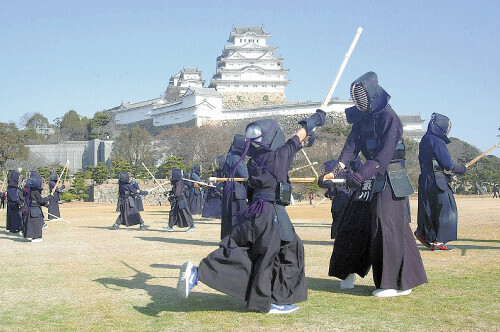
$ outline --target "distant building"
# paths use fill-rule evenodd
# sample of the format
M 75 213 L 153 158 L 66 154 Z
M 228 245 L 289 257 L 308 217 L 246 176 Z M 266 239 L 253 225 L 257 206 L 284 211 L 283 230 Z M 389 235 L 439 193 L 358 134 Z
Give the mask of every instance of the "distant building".
M 284 68 L 283 59 L 276 57 L 277 47 L 267 45 L 267 40 L 271 35 L 265 32 L 264 27 L 233 26 L 228 41 L 233 45 L 225 46 L 221 56 L 217 58 L 216 72 L 211 80 L 210 86 L 225 95 L 224 103 L 228 109 L 233 105 L 238 106 L 238 102 L 243 100 L 252 101 L 254 105 L 265 105 L 271 100 L 273 104 L 286 103 L 285 88 L 291 81 L 285 78 L 290 71 Z
M 421 138 L 422 138 L 426 131 L 421 127 L 425 121 L 422 119 L 420 114 L 398 114 L 403 126 L 404 135 L 420 143 Z
M 30 156 L 49 164 L 53 164 L 54 163 L 63 165 L 69 160 L 69 167 L 70 171 L 74 172 L 87 166 L 96 166 L 100 161 L 108 165 L 113 141 L 104 141 L 97 139 L 93 139 L 88 141 L 67 141 L 56 144 L 44 145 L 26 145 L 30 150 Z
M 54 129 L 52 128 L 44 128 L 38 127 L 36 128 L 35 129 L 36 133 L 39 134 L 43 135 L 46 138 L 51 135 L 54 134 Z
M 183 68 L 180 72 L 172 76 L 169 81 L 169 85 L 165 93 L 165 99 L 169 102 L 173 102 L 179 100 L 181 96 L 185 94 L 188 88 L 203 88 L 206 81 L 202 79 L 201 72 L 196 68 Z

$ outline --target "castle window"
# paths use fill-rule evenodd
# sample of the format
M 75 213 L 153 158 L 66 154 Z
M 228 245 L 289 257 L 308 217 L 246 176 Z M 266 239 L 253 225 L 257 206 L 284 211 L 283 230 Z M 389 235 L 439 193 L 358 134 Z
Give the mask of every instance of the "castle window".
M 253 85 L 253 87 L 257 88 L 258 86 L 257 85 Z
M 244 87 L 248 87 L 248 85 L 244 85 Z

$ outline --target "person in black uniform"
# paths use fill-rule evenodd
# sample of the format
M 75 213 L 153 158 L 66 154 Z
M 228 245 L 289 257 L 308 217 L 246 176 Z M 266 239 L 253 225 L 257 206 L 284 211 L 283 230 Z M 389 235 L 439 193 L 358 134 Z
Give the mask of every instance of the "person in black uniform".
M 46 197 L 42 197 L 41 193 L 43 189 L 43 179 L 34 173 L 32 173 L 27 181 L 26 190 L 26 196 L 27 198 L 26 203 L 27 211 L 24 229 L 24 237 L 32 242 L 42 242 L 42 231 L 44 224 L 44 215 L 41 206 L 47 206 L 51 196 Z
M 24 200 L 23 193 L 20 188 L 20 184 L 22 181 L 21 175 L 17 172 L 12 171 L 9 176 L 8 182 L 7 197 L 7 223 L 6 228 L 8 231 L 22 235 L 22 213 L 21 208 L 24 204 Z
M 141 229 L 149 228 L 149 226 L 145 225 L 140 214 L 140 212 L 135 202 L 134 195 L 147 195 L 149 192 L 136 189 L 132 184 L 132 176 L 130 172 L 124 172 L 119 172 L 119 192 L 118 205 L 120 214 L 117 218 L 116 222 L 112 225 L 111 229 L 118 229 L 120 225 L 124 225 L 127 227 L 139 224 Z
M 339 227 L 330 262 L 329 275 L 342 279 L 341 288 L 353 288 L 356 273 L 363 278 L 372 267 L 376 290 L 372 294 L 378 297 L 388 297 L 411 294 L 413 288 L 428 281 L 421 258 L 409 224 L 406 197 L 414 191 L 401 161 L 404 157 L 404 146 L 402 142 L 403 127 L 400 119 L 388 103 L 391 96 L 378 84 L 377 75 L 373 72 L 367 72 L 351 84 L 351 95 L 356 106 L 346 109 L 347 122 L 352 123 L 352 129 L 347 139 L 333 172 L 335 177 L 344 174 L 347 186 L 353 188 L 354 192 Z M 361 151 L 367 160 L 358 172 L 344 173 L 343 169 L 357 157 Z
M 196 183 L 190 182 L 189 189 L 190 190 L 189 197 L 189 209 L 192 215 L 200 215 L 202 212 L 202 193 L 200 185 Z M 202 170 L 201 165 L 193 165 L 191 174 L 190 179 L 195 181 L 202 182 L 201 178 L 200 178 Z
M 291 194 L 291 186 L 287 175 L 295 155 L 302 147 L 303 142 L 308 135 L 310 145 L 314 141 L 314 127 L 325 124 L 325 113 L 319 109 L 315 114 L 299 123 L 304 126 L 292 138 L 287 141 L 277 122 L 270 119 L 260 120 L 250 123 L 246 129 L 247 142 L 242 157 L 248 152 L 250 158 L 247 164 L 248 174 L 248 197 L 251 204 L 246 210 L 241 212 L 229 235 L 223 238 L 218 249 L 214 251 L 201 261 L 197 269 L 191 262 L 187 262 L 182 266 L 178 284 L 178 292 L 185 298 L 198 280 L 215 289 L 247 302 L 247 310 L 265 313 L 291 313 L 299 308 L 293 304 L 307 299 L 307 281 L 305 277 L 304 250 L 302 242 L 296 233 L 285 209 L 290 202 Z
M 48 219 L 51 220 L 61 219 L 60 214 L 59 203 L 60 199 L 59 195 L 64 192 L 65 186 L 57 187 L 56 186 L 59 177 L 56 173 L 52 173 L 49 178 L 49 193 L 52 193 L 53 189 L 54 193 L 50 197 L 48 208 Z M 54 187 L 56 187 L 55 191 Z
M 244 210 L 248 207 L 247 196 L 247 182 L 227 181 L 224 186 L 223 193 L 223 197 L 221 223 L 221 239 L 223 238 L 231 232 L 232 226 L 235 223 L 238 212 Z M 234 135 L 231 147 L 226 157 L 223 169 L 223 176 L 229 178 L 229 177 L 238 178 L 248 178 L 248 171 L 242 155 L 245 145 L 245 136 L 240 134 Z
M 457 208 L 453 193 L 449 185 L 452 174 L 464 175 L 466 171 L 466 167 L 453 161 L 446 146 L 450 141 L 448 135 L 451 128 L 451 122 L 448 117 L 437 113 L 433 113 L 426 133 L 419 144 L 419 160 L 421 171 L 419 178 L 417 229 L 414 234 L 421 243 L 435 251 L 444 251 L 454 249 L 446 245 L 446 242 L 457 240 Z
M 181 228 L 190 227 L 186 230 L 189 232 L 195 231 L 196 229 L 193 218 L 190 212 L 188 203 L 184 195 L 184 188 L 183 173 L 181 169 L 173 169 L 171 173 L 171 178 L 172 188 L 170 193 L 165 193 L 169 197 L 168 199 L 171 205 L 171 208 L 169 214 L 169 225 L 163 228 L 169 232 L 173 231 L 173 225 Z
M 331 228 L 331 239 L 335 239 L 338 233 L 339 225 L 347 207 L 352 194 L 352 190 L 343 184 L 335 184 L 331 181 L 323 181 L 322 178 L 319 182 L 320 187 L 326 188 L 325 197 L 330 198 L 331 202 L 332 225 Z M 330 160 L 323 164 L 324 169 L 323 176 L 333 171 L 333 169 L 338 162 L 337 160 Z M 359 156 L 351 163 L 349 170 L 351 172 L 357 172 L 363 165 Z
M 222 190 L 223 184 L 219 184 L 214 186 L 215 185 L 211 183 L 203 189 L 204 195 L 204 200 L 202 212 L 202 217 L 207 218 L 220 219 L 222 212 Z M 216 159 L 217 168 L 213 170 L 212 175 L 214 177 L 223 177 L 223 168 L 225 161 L 225 156 L 218 156 Z

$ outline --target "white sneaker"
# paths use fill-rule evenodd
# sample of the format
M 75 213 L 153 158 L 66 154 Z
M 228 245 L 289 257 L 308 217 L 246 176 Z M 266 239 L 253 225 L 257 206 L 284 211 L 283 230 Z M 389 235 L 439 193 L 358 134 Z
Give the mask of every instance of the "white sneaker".
M 182 266 L 180 270 L 180 275 L 178 280 L 177 289 L 178 294 L 183 298 L 187 298 L 189 294 L 192 289 L 197 283 L 198 279 L 197 272 L 197 268 L 193 266 L 193 265 L 190 261 L 186 261 Z
M 30 241 L 33 243 L 36 243 L 41 242 L 44 240 L 41 238 L 34 238 Z
M 350 289 L 354 288 L 354 282 L 356 279 L 356 274 L 352 273 L 351 273 L 343 280 L 341 280 L 340 285 L 341 289 Z
M 378 297 L 390 297 L 407 295 L 411 294 L 412 290 L 412 289 L 405 290 L 387 289 L 379 288 L 381 289 L 377 289 L 371 293 L 375 296 Z
M 275 304 L 271 304 L 271 308 L 268 313 L 269 314 L 285 314 L 292 313 L 298 310 L 300 308 L 296 305 L 292 305 L 288 304 L 282 305 Z

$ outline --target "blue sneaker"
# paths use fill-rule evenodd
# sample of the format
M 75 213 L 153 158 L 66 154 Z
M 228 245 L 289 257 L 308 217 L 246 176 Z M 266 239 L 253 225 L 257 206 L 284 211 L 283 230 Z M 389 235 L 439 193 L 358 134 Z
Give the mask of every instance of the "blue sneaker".
M 166 226 L 167 227 L 163 227 L 166 231 L 171 232 L 173 232 L 174 231 L 172 227 Z
M 180 270 L 180 275 L 178 280 L 177 289 L 179 295 L 184 298 L 187 298 L 190 292 L 197 283 L 198 282 L 197 269 L 190 261 L 186 261 L 182 266 Z
M 285 314 L 292 313 L 298 310 L 300 308 L 299 307 L 295 305 L 285 304 L 286 305 L 271 304 L 271 308 L 268 313 L 271 314 Z
M 191 232 L 196 231 L 196 227 L 195 226 L 191 226 L 187 231 L 187 232 Z

